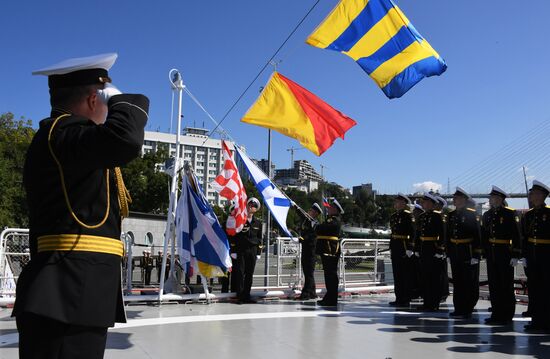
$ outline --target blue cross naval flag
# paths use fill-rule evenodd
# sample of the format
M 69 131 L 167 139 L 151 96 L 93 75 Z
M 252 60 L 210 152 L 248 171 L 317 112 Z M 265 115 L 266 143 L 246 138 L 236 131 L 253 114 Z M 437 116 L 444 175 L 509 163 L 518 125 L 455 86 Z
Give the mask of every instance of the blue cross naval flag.
M 176 235 L 181 261 L 188 274 L 192 276 L 195 271 L 208 278 L 223 276 L 231 267 L 231 261 L 227 236 L 203 193 L 196 177 L 192 174 L 182 176 L 182 191 L 178 203 L 176 213 Z
M 249 157 L 236 146 L 234 147 L 244 163 L 252 178 L 258 190 L 262 196 L 266 205 L 281 228 L 287 236 L 292 237 L 291 233 L 287 227 L 286 220 L 291 204 L 290 200 L 272 183 L 264 172 L 256 165 L 252 161 Z

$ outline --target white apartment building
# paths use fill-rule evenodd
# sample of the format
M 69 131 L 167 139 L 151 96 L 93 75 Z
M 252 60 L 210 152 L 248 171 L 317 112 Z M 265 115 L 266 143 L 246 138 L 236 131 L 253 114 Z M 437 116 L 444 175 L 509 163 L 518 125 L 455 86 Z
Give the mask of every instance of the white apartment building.
M 195 173 L 202 185 L 203 190 L 206 195 L 209 202 L 214 205 L 223 206 L 228 202 L 207 185 L 218 175 L 224 164 L 223 157 L 221 150 L 221 139 L 216 139 L 208 138 L 208 130 L 200 128 L 185 128 L 180 138 L 180 156 L 194 169 Z M 144 144 L 142 148 L 142 154 L 150 152 L 156 152 L 160 146 L 170 146 L 170 155 L 175 157 L 176 147 L 176 134 L 147 131 L 145 131 Z M 230 150 L 234 151 L 234 146 L 233 142 L 227 141 Z

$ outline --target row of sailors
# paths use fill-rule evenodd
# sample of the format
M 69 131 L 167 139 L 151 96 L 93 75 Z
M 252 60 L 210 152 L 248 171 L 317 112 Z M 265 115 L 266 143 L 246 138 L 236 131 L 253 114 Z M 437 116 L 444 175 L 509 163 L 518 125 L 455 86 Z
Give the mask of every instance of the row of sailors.
M 441 299 L 448 293 L 447 262 L 446 257 L 450 258 L 453 286 L 453 296 L 454 312 L 449 314 L 453 317 L 470 317 L 479 297 L 479 261 L 483 256 L 487 260 L 492 316 L 486 320 L 486 324 L 503 325 L 511 323 L 515 310 L 514 267 L 522 263 L 528 278 L 529 310 L 532 320 L 524 329 L 550 332 L 550 312 L 543 307 L 550 302 L 550 207 L 546 206 L 545 200 L 550 192 L 550 188 L 541 182 L 535 180 L 529 192 L 529 201 L 533 206 L 520 219 L 515 210 L 506 206 L 507 193 L 494 185 L 489 197 L 491 208 L 481 218 L 471 206 L 472 198 L 466 191 L 458 186 L 453 197 L 455 209 L 445 214 L 441 211 L 443 199 L 430 193 L 425 193 L 421 200 L 422 211 L 416 207 L 417 216 L 407 209 L 411 202 L 405 194 L 397 194 L 394 205 L 396 211 L 391 217 L 392 238 L 390 245 L 395 284 L 396 301 L 389 304 L 396 306 L 408 306 L 417 286 L 423 299 L 422 311 L 438 311 Z

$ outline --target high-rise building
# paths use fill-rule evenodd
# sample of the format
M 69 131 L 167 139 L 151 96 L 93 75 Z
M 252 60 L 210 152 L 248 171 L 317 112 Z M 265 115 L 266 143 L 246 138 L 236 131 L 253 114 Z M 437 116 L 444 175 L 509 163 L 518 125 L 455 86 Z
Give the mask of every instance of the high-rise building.
M 366 184 L 362 184 L 358 186 L 353 186 L 352 189 L 352 193 L 353 197 L 358 197 L 361 191 L 362 192 L 363 191 L 367 193 L 368 196 L 371 196 L 376 195 L 376 191 L 372 189 L 374 188 L 373 187 L 372 183 L 368 183 Z
M 275 172 L 275 177 L 274 179 L 277 184 L 284 186 L 293 187 L 308 192 L 318 189 L 318 184 L 323 181 L 321 175 L 317 173 L 312 165 L 307 160 L 296 160 L 294 163 L 294 167 L 289 169 L 277 169 Z
M 183 133 L 180 137 L 180 155 L 184 162 L 192 166 L 196 175 L 209 202 L 214 205 L 223 206 L 228 202 L 223 198 L 208 185 L 218 175 L 224 164 L 223 155 L 221 152 L 221 140 L 217 139 L 208 138 L 208 130 L 200 128 L 188 128 L 183 129 Z M 150 152 L 155 152 L 162 147 L 169 147 L 171 156 L 175 156 L 176 148 L 176 134 L 146 131 L 142 150 L 142 154 Z M 230 150 L 234 150 L 234 142 L 226 141 Z

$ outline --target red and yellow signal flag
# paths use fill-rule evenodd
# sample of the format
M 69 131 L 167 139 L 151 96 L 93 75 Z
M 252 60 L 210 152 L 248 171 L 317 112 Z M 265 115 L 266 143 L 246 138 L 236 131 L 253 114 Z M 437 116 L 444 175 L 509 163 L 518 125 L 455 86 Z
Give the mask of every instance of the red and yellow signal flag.
M 274 72 L 261 94 L 241 120 L 243 122 L 271 129 L 289 137 L 297 139 L 303 146 L 319 156 L 327 150 L 334 142 L 337 137 L 344 139 L 344 134 L 357 123 L 337 110 L 333 108 L 314 94 L 277 72 Z

